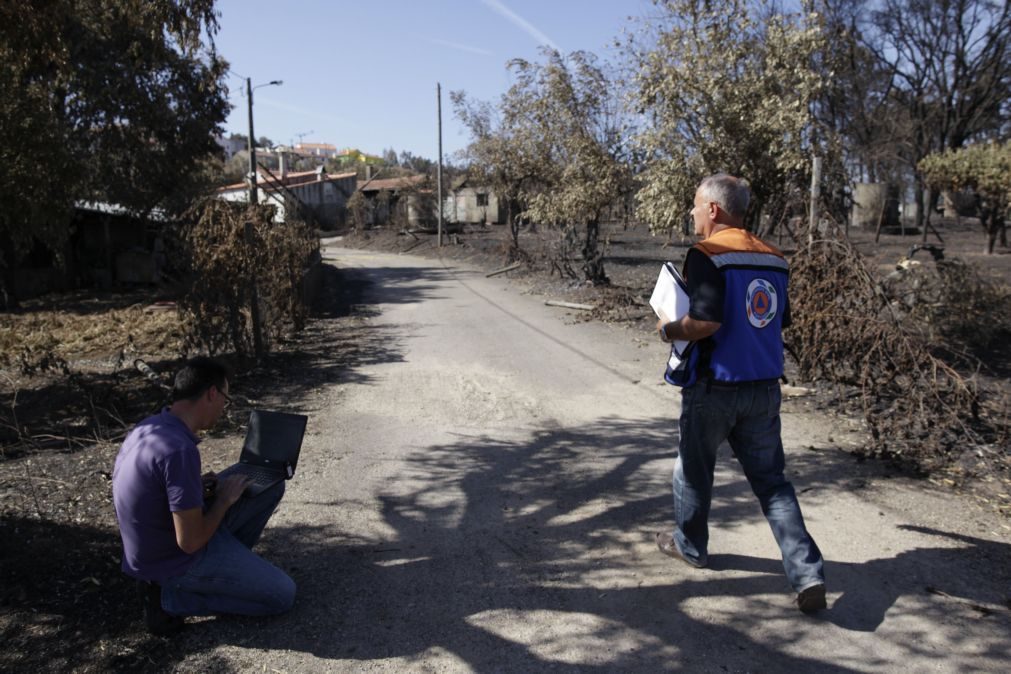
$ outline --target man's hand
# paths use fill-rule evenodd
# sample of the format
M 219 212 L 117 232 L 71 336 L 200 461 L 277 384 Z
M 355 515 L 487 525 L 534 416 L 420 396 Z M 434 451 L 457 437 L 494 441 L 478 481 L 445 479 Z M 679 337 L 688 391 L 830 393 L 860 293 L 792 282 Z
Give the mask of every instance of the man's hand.
M 249 476 L 238 474 L 228 476 L 219 482 L 216 491 L 216 500 L 221 499 L 226 508 L 237 502 L 242 495 L 247 486 L 252 482 Z
M 668 322 L 664 316 L 662 316 L 657 320 L 656 328 L 659 334 L 662 341 L 669 344 L 672 340 L 667 337 L 667 334 L 665 329 L 669 322 Z
M 229 508 L 241 497 L 243 492 L 250 482 L 249 476 L 239 475 L 231 475 L 219 481 L 218 479 L 215 497 L 209 509 L 205 512 L 199 507 L 172 513 L 177 544 L 181 550 L 189 554 L 193 554 L 205 546 L 218 528 Z
M 720 327 L 722 323 L 694 319 L 687 315 L 676 321 L 666 323 L 662 315 L 657 324 L 657 329 L 663 341 L 667 343 L 679 340 L 688 341 L 698 341 L 713 335 Z
M 204 500 L 208 501 L 215 496 L 218 479 L 215 472 L 211 471 L 201 475 Z

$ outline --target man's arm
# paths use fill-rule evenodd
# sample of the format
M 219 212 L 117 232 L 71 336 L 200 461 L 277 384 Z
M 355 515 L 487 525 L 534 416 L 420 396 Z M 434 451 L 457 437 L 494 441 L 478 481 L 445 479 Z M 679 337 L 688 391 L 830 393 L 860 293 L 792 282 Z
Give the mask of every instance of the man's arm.
M 695 319 L 687 315 L 676 321 L 668 322 L 664 316 L 657 321 L 657 329 L 663 341 L 668 343 L 679 340 L 698 341 L 706 338 L 717 332 L 722 324 L 718 322 Z
M 231 475 L 218 483 L 213 503 L 206 513 L 199 507 L 172 513 L 177 545 L 188 554 L 192 554 L 204 547 L 217 530 L 228 509 L 239 499 L 249 482 L 248 477 L 241 475 Z
M 693 248 L 687 252 L 685 266 L 685 277 L 690 303 L 690 309 L 687 315 L 678 320 L 671 322 L 668 317 L 661 315 L 656 328 L 664 342 L 683 340 L 688 341 L 700 341 L 714 334 L 721 327 L 724 296 L 724 281 L 722 276 L 707 256 Z

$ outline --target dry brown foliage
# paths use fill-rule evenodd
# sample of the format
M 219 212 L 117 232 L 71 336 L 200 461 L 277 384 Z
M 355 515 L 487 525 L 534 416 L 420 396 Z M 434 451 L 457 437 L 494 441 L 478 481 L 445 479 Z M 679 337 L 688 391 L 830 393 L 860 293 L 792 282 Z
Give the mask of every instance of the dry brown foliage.
M 38 372 L 67 371 L 68 361 L 95 358 L 107 358 L 112 354 L 124 352 L 122 359 L 139 351 L 157 352 L 178 351 L 181 336 L 178 326 L 178 318 L 174 311 L 150 311 L 148 303 L 138 302 L 130 306 L 93 309 L 86 302 L 64 295 L 41 306 L 28 302 L 25 312 L 5 315 L 0 331 L 0 367 L 14 369 L 22 375 L 32 375 Z
M 253 310 L 255 301 L 262 331 L 262 352 L 270 351 L 270 343 L 304 327 L 308 310 L 304 301 L 303 278 L 306 269 L 319 255 L 319 242 L 313 230 L 304 223 L 290 219 L 284 224 L 273 223 L 273 207 L 263 205 L 252 207 L 209 199 L 190 210 L 190 219 L 182 234 L 181 243 L 188 265 L 186 290 L 179 304 L 186 326 L 186 348 L 190 351 L 206 351 L 213 354 L 232 350 L 240 356 L 256 355 Z
M 1010 459 L 1008 454 L 1009 424 L 1006 401 L 985 387 L 977 376 L 964 376 L 933 352 L 939 344 L 930 340 L 946 335 L 963 334 L 966 325 L 986 326 L 1002 319 L 995 307 L 986 308 L 974 293 L 936 289 L 945 286 L 943 280 L 930 286 L 942 296 L 931 295 L 924 286 L 916 288 L 922 301 L 914 301 L 912 305 L 935 306 L 925 330 L 924 307 L 911 312 L 908 300 L 890 296 L 885 286 L 872 277 L 859 254 L 843 236 L 828 235 L 800 248 L 791 260 L 791 313 L 794 321 L 784 336 L 804 378 L 827 380 L 856 388 L 871 438 L 862 453 L 892 459 L 925 473 L 960 462 L 971 472 L 1007 469 Z
M 923 261 L 903 261 L 897 270 L 884 279 L 882 285 L 894 309 L 908 329 L 917 332 L 925 341 L 942 349 L 947 358 L 966 367 L 1002 375 L 1004 351 L 1011 342 L 1011 288 L 984 279 L 975 269 L 959 259 L 945 259 L 935 262 L 927 258 Z

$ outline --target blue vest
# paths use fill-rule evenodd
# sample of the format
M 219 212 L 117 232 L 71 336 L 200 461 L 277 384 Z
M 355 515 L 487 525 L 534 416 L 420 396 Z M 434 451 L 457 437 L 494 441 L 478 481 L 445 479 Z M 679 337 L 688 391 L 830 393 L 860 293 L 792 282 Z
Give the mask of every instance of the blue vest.
M 690 345 L 681 366 L 674 371 L 668 366 L 665 378 L 671 384 L 690 387 L 700 376 L 710 376 L 718 382 L 743 382 L 778 379 L 783 373 L 782 321 L 787 301 L 788 265 L 781 252 L 742 229 L 733 228 L 719 231 L 694 247 L 707 255 L 722 275 L 725 283 L 723 314 L 721 326 L 709 339 Z

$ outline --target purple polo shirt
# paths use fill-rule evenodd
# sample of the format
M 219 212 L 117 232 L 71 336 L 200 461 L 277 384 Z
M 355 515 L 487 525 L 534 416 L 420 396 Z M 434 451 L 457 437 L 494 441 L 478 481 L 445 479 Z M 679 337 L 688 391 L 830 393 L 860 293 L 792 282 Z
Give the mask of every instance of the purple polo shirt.
M 113 497 L 124 549 L 122 567 L 125 573 L 141 580 L 159 582 L 184 572 L 202 553 L 188 554 L 178 547 L 171 513 L 203 506 L 200 454 L 197 448 L 198 439 L 183 422 L 166 408 L 161 413 L 143 420 L 127 436 L 117 457 L 113 474 Z

